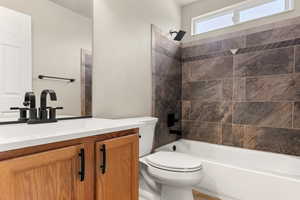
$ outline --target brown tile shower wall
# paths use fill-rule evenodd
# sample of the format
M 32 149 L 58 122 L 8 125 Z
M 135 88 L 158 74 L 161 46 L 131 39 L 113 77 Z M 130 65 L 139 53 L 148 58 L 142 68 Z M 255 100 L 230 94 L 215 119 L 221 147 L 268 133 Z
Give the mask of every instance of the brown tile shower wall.
M 174 42 L 165 37 L 159 29 L 152 25 L 152 94 L 152 116 L 160 118 L 156 128 L 155 137 L 155 147 L 156 147 L 172 142 L 177 139 L 177 136 L 169 134 L 169 128 L 167 125 L 167 118 L 168 114 L 175 113 L 180 120 L 181 118 L 181 59 L 180 46 Z M 181 129 L 179 121 L 176 127 L 172 127 L 175 129 Z
M 252 149 L 300 156 L 300 20 L 293 19 L 294 24 L 289 23 L 284 27 L 279 27 L 254 33 L 247 35 L 239 35 L 234 38 L 225 39 L 220 41 L 215 40 L 208 43 L 194 45 L 182 47 L 182 121 L 183 137 L 188 139 Z

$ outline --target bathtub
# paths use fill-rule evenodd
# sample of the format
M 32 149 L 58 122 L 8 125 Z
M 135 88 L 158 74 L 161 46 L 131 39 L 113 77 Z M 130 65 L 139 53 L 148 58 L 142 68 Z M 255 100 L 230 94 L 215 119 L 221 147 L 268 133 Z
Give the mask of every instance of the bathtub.
M 244 149 L 219 145 L 210 144 L 202 142 L 186 140 L 179 140 L 179 141 L 169 144 L 156 150 L 171 151 L 175 144 L 177 151 L 193 155 L 202 159 L 204 177 L 200 184 L 195 186 L 195 190 L 225 200 L 300 200 L 300 158 L 292 156 L 278 154 Z

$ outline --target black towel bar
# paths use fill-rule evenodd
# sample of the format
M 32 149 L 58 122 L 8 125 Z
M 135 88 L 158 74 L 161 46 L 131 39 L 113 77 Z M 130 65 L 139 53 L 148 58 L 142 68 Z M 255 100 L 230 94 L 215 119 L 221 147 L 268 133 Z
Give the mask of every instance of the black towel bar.
M 51 76 L 39 75 L 38 78 L 41 79 L 46 79 L 44 78 L 49 79 L 64 80 L 72 82 L 75 82 L 75 79 L 66 78 L 58 77 Z

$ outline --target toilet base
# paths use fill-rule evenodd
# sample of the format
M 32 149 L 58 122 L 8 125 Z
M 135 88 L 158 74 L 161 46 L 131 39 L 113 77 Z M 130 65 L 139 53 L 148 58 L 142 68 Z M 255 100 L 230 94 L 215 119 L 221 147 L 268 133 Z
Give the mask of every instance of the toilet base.
M 139 192 L 139 200 L 160 200 L 160 196 L 152 193 L 148 191 L 140 189 Z
M 176 187 L 164 185 L 162 187 L 161 196 L 161 200 L 193 200 L 192 188 L 186 188 Z

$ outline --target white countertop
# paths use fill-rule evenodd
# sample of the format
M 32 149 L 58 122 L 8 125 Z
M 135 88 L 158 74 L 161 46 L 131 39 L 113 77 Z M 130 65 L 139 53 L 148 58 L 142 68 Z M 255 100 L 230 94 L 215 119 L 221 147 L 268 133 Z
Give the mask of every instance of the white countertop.
M 63 120 L 56 123 L 43 124 L 39 124 L 33 125 L 23 124 L 1 125 L 0 128 L 0 152 L 23 148 L 27 147 L 40 145 L 80 138 L 98 135 L 141 127 L 142 123 L 138 123 L 130 120 L 115 120 L 103 119 L 89 118 L 87 119 Z
M 1 122 L 5 122 L 18 121 L 18 118 L 2 118 L 1 116 L 0 121 Z

